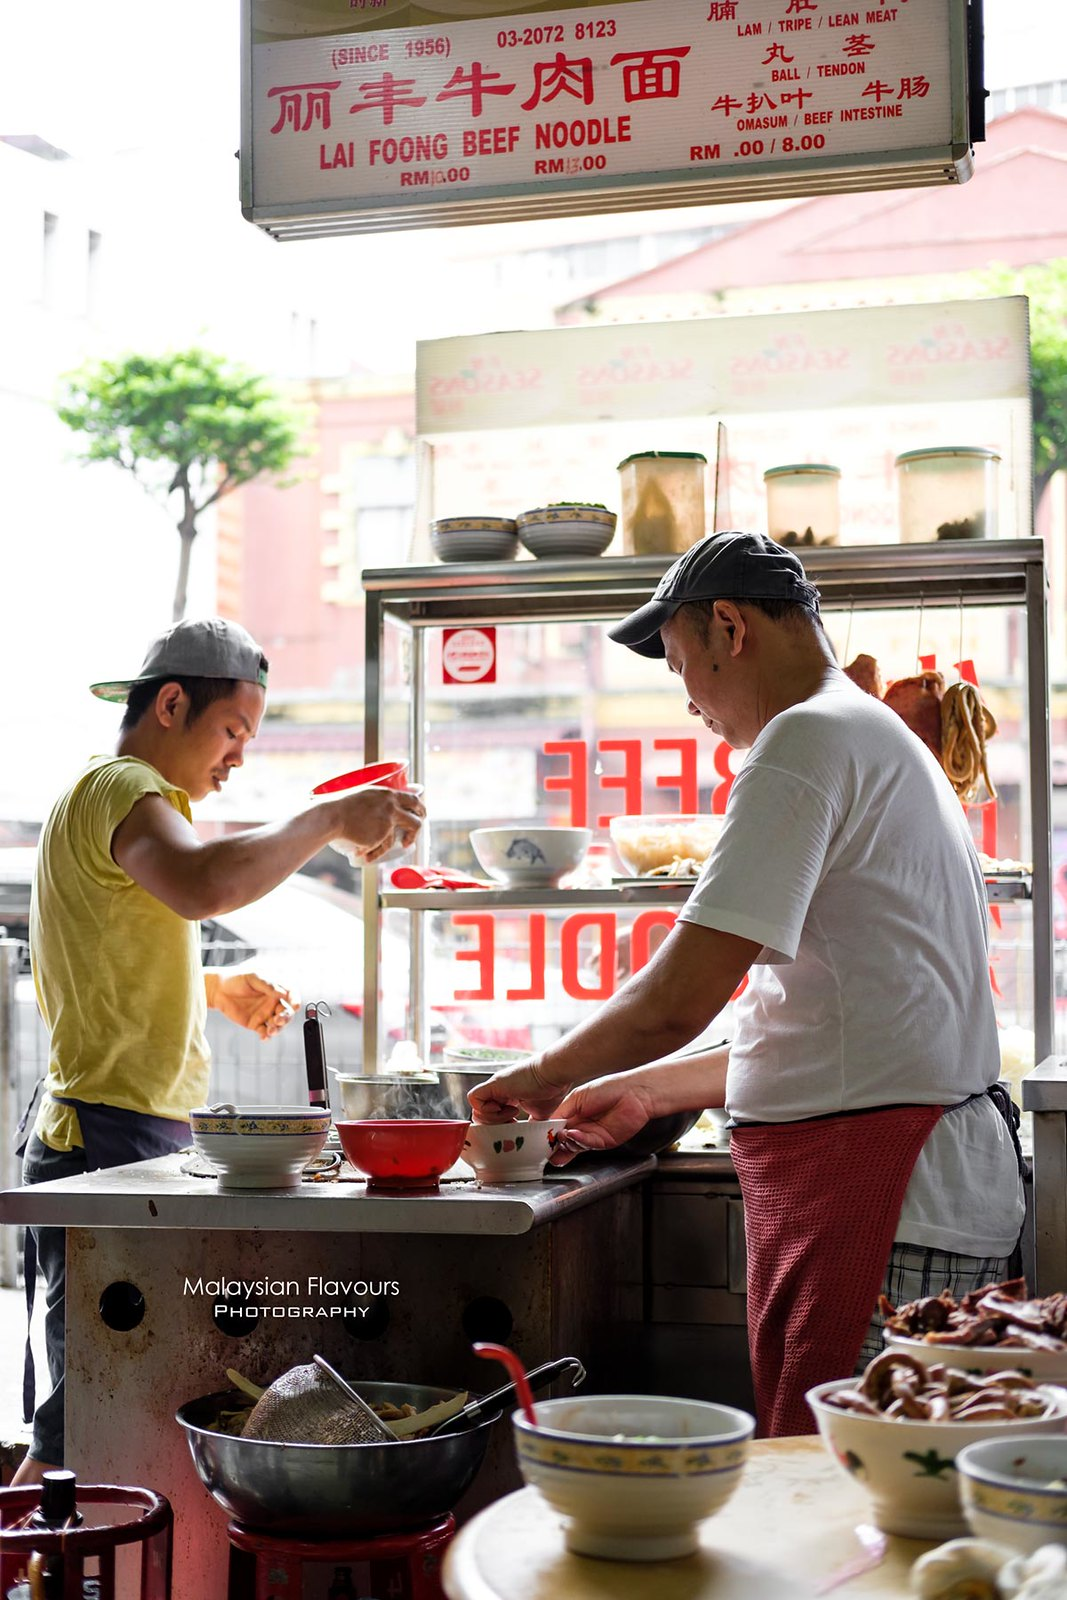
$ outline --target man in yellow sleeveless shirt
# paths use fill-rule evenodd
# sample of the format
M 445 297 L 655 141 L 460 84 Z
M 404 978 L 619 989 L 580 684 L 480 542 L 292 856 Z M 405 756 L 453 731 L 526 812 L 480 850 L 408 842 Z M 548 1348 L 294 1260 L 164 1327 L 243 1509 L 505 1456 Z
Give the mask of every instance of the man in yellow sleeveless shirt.
M 207 1097 L 210 1058 L 204 1030 L 208 1007 L 268 1039 L 294 1014 L 289 992 L 251 972 L 208 972 L 201 966 L 199 920 L 227 913 L 267 893 L 333 840 L 345 840 L 367 861 L 415 838 L 426 811 L 414 793 L 373 788 L 321 801 L 286 821 L 203 842 L 192 827 L 190 803 L 222 788 L 257 732 L 264 709 L 268 663 L 251 635 L 232 621 L 214 618 L 180 623 L 154 641 L 136 678 L 92 685 L 94 695 L 126 705 L 114 757 L 95 757 L 51 811 L 39 843 L 30 919 L 31 959 L 38 1003 L 51 1038 L 45 1092 L 24 1154 L 23 1183 L 38 1183 L 171 1152 L 189 1142 L 188 1111 Z M 65 1243 L 62 1228 L 28 1229 L 27 1292 L 32 1305 L 35 1248 L 45 1282 L 47 1348 L 53 1391 L 35 1412 L 32 1444 L 14 1482 L 33 1482 L 63 1459 Z

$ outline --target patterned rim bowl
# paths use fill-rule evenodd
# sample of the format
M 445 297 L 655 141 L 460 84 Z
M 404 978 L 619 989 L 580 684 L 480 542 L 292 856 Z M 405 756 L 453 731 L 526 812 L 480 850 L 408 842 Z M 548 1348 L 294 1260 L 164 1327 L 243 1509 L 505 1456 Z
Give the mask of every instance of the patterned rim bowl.
M 582 503 L 566 503 L 533 509 L 519 514 L 515 519 L 520 533 L 532 526 L 551 526 L 557 524 L 569 525 L 579 523 L 609 528 L 613 533 L 617 520 L 617 514 L 603 507 Z
M 689 1554 L 699 1546 L 698 1523 L 724 1505 L 740 1481 L 756 1421 L 750 1414 L 724 1405 L 678 1398 L 634 1395 L 607 1395 L 537 1402 L 535 1426 L 519 1411 L 511 1418 L 521 1474 L 566 1521 L 565 1538 L 570 1550 L 613 1559 L 654 1561 Z
M 515 536 L 517 531 L 516 519 L 490 516 L 473 516 L 471 517 L 452 517 L 433 520 L 430 525 L 431 534 L 444 535 L 474 532 L 491 532 L 504 535 Z
M 309 1136 L 328 1132 L 331 1119 L 330 1108 L 290 1106 L 252 1106 L 245 1108 L 222 1106 L 196 1108 L 189 1113 L 189 1121 L 194 1134 L 258 1136 Z
M 1048 1544 L 1067 1545 L 1067 1438 L 1036 1435 L 983 1441 L 966 1446 L 957 1457 L 961 1499 L 968 1524 L 975 1536 L 1003 1544 L 1027 1555 Z
M 1067 1390 L 1043 1384 L 1036 1391 L 1049 1403 L 1050 1415 L 1039 1420 L 1031 1417 L 980 1421 L 932 1421 L 856 1413 L 827 1402 L 836 1391 L 855 1388 L 860 1380 L 851 1377 L 822 1384 L 808 1391 L 807 1398 L 824 1444 L 842 1469 L 870 1496 L 874 1523 L 885 1532 L 937 1541 L 964 1536 L 969 1532 L 961 1503 L 956 1457 L 965 1446 L 987 1439 L 1021 1439 L 1034 1434 L 1062 1435 L 1067 1424 Z

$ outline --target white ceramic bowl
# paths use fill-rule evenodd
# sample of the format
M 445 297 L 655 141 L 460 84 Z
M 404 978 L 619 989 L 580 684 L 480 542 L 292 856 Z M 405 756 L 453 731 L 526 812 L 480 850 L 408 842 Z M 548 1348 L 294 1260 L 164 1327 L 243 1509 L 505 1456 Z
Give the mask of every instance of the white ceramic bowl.
M 675 859 L 692 859 L 702 864 L 714 848 L 726 820 L 722 815 L 704 814 L 648 814 L 611 817 L 609 825 L 611 841 L 620 860 L 629 873 L 639 876 L 670 866 Z
M 540 1181 L 559 1135 L 566 1125 L 565 1119 L 545 1119 L 493 1125 L 471 1125 L 465 1139 L 461 1158 L 474 1169 L 479 1185 L 496 1185 L 501 1183 Z
M 975 1373 L 983 1373 L 1007 1370 L 1020 1371 L 1035 1381 L 1043 1383 L 1067 1384 L 1067 1351 L 1051 1351 L 999 1346 L 976 1346 L 933 1344 L 917 1339 L 886 1334 L 886 1347 L 904 1352 L 927 1364 L 938 1364 Z
M 472 830 L 470 839 L 477 861 L 491 877 L 512 887 L 554 885 L 580 864 L 591 841 L 592 831 L 588 828 L 554 827 L 541 824 L 516 824 L 506 827 L 491 827 Z
M 839 1465 L 871 1496 L 873 1519 L 884 1532 L 932 1540 L 951 1539 L 969 1532 L 960 1501 L 956 1457 L 965 1446 L 985 1439 L 1018 1439 L 1034 1434 L 1063 1435 L 1067 1422 L 1067 1390 L 1043 1385 L 1040 1391 L 1054 1407 L 1054 1414 L 1043 1420 L 1028 1418 L 996 1422 L 937 1422 L 866 1415 L 841 1409 L 827 1403 L 828 1396 L 840 1390 L 855 1388 L 860 1380 L 849 1377 L 820 1385 L 807 1392 L 807 1400 L 816 1418 L 822 1440 Z
M 520 1410 L 511 1417 L 521 1475 L 566 1519 L 565 1540 L 571 1551 L 612 1559 L 654 1562 L 692 1553 L 698 1546 L 697 1524 L 726 1503 L 741 1478 L 755 1422 L 749 1413 L 711 1402 L 641 1395 L 608 1395 L 536 1402 L 537 1426 L 529 1424 Z
M 576 503 L 537 508 L 517 516 L 518 536 L 528 552 L 541 559 L 583 558 L 600 555 L 612 541 L 617 520 L 616 514 L 605 508 Z
M 984 1440 L 967 1446 L 957 1455 L 960 1495 L 967 1522 L 975 1536 L 1006 1545 L 1023 1554 L 1031 1554 L 1045 1544 L 1067 1545 L 1067 1437 L 1034 1436 Z
M 196 1108 L 189 1114 L 194 1148 L 218 1170 L 220 1188 L 292 1188 L 299 1185 L 305 1165 L 320 1154 L 328 1136 L 331 1119 L 330 1110 L 304 1106 L 253 1106 L 245 1108 Z

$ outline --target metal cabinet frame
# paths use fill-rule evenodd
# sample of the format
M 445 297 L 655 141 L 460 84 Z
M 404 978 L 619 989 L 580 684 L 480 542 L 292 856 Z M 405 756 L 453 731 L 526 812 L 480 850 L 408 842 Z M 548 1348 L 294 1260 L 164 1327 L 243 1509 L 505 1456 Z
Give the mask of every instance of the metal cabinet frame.
M 1030 828 L 1033 858 L 1032 904 L 1035 1059 L 1043 1063 L 1053 1050 L 1053 978 L 1049 675 L 1047 637 L 1047 579 L 1042 541 L 1031 539 L 799 549 L 808 577 L 820 588 L 824 609 L 852 608 L 856 610 L 1012 605 L 1022 608 L 1025 621 L 1025 714 L 1028 736 Z M 384 713 L 383 650 L 386 619 L 408 628 L 411 652 L 410 746 L 412 781 L 425 781 L 425 630 L 453 625 L 612 620 L 648 600 L 671 560 L 662 556 L 437 565 L 363 572 L 366 601 L 365 760 L 380 760 Z M 364 949 L 364 1062 L 379 1060 L 379 912 L 386 907 L 411 911 L 411 1013 L 420 1052 L 429 1040 L 423 978 L 425 956 L 422 911 L 471 907 L 567 907 L 681 904 L 689 893 L 687 884 L 637 883 L 596 890 L 519 890 L 401 891 L 381 888 L 377 867 L 363 868 Z M 1055 1248 L 1060 1288 L 1067 1284 L 1067 1062 L 1063 1067 L 1062 1113 L 1055 1158 L 1040 1154 L 1049 1140 L 1036 1136 L 1038 1279 L 1043 1276 L 1042 1258 Z M 1041 1228 L 1043 1166 L 1060 1213 Z

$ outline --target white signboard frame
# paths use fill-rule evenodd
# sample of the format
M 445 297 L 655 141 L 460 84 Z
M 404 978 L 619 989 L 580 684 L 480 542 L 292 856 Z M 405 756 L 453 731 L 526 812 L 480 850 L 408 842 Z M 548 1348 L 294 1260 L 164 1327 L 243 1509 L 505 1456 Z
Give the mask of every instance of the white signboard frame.
M 452 4 L 443 23 L 383 27 L 409 7 L 343 9 L 333 0 L 296 37 L 260 36 L 254 26 L 259 0 L 242 0 L 242 205 L 246 218 L 281 238 L 943 183 L 962 182 L 971 174 L 967 0 L 900 0 L 885 6 L 830 0 L 623 0 L 617 5 L 575 5 L 511 16 L 487 15 L 504 7 Z

